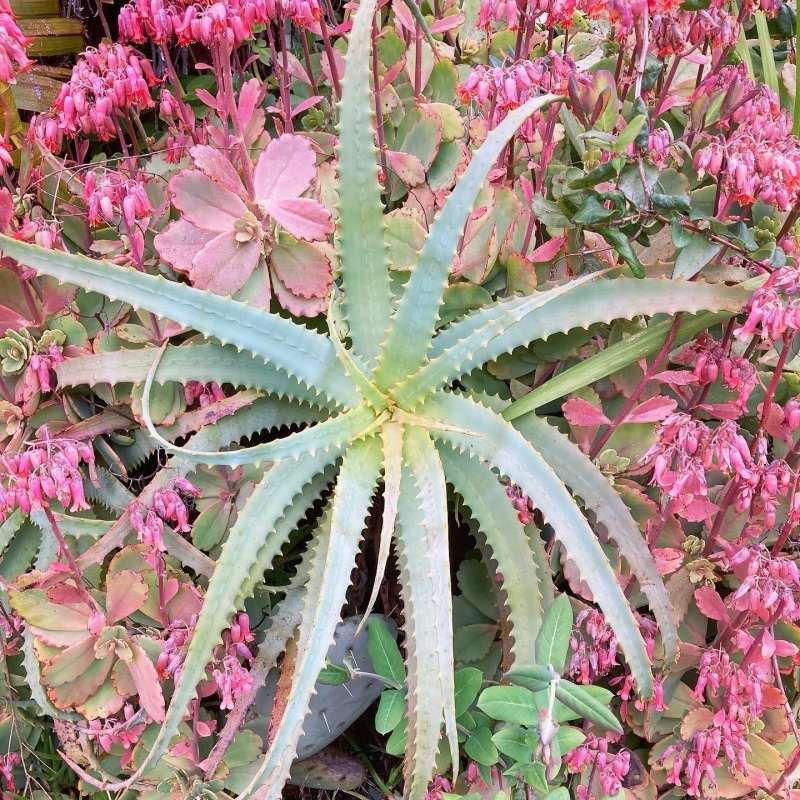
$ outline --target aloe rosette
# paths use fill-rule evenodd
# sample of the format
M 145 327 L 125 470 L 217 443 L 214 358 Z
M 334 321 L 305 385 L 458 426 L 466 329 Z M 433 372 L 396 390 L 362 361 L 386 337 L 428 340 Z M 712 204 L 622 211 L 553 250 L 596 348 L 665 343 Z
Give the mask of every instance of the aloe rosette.
M 234 208 L 214 230 L 204 230 L 198 217 L 178 221 L 161 239 L 162 252 L 177 247 L 179 225 L 201 230 L 188 272 L 201 268 L 205 248 L 232 255 L 231 275 L 221 269 L 203 276 L 207 291 L 174 282 L 82 256 L 49 251 L 2 236 L 2 253 L 43 274 L 125 302 L 204 334 L 210 342 L 81 357 L 59 368 L 61 383 L 132 381 L 147 372 L 142 415 L 160 445 L 172 453 L 172 469 L 185 472 L 195 463 L 270 465 L 229 531 L 211 576 L 203 608 L 158 736 L 137 772 L 126 781 L 105 783 L 110 792 L 143 780 L 168 750 L 229 619 L 287 541 L 293 527 L 335 476 L 335 490 L 312 543 L 292 687 L 268 749 L 241 797 L 279 798 L 295 754 L 312 692 L 337 626 L 368 512 L 381 481 L 384 500 L 378 586 L 392 541 L 398 557 L 405 622 L 407 713 L 406 796 L 421 799 L 433 773 L 443 731 L 453 760 L 459 759 L 454 700 L 452 611 L 447 539 L 448 483 L 465 499 L 501 574 L 513 641 L 510 649 L 516 668 L 536 663 L 536 638 L 544 611 L 533 543 L 508 502 L 502 481 L 507 478 L 530 497 L 554 530 L 614 629 L 641 694 L 653 694 L 651 663 L 628 601 L 576 497 L 604 527 L 632 568 L 658 622 L 666 660 L 676 657 L 677 635 L 669 599 L 644 540 L 619 495 L 579 448 L 532 414 L 507 422 L 493 399 L 456 392 L 453 382 L 485 363 L 526 344 L 575 327 L 657 313 L 739 310 L 749 295 L 747 289 L 687 282 L 585 275 L 545 291 L 497 301 L 437 331 L 440 309 L 461 233 L 487 175 L 513 134 L 532 114 L 562 97 L 538 96 L 506 116 L 476 152 L 429 233 L 401 296 L 392 295 L 370 99 L 370 31 L 377 0 L 363 0 L 356 13 L 346 58 L 346 78 L 339 107 L 337 256 L 340 300 L 324 334 L 216 292 L 236 291 L 265 253 L 263 238 L 237 237 L 237 224 L 244 216 L 239 177 L 228 164 L 221 180 L 208 148 L 194 154 L 197 170 L 175 178 L 176 199 L 188 185 L 222 185 Z M 147 398 L 154 382 L 191 379 L 246 386 L 268 395 L 198 433 L 185 449 L 176 447 L 151 424 Z M 299 242 L 327 232 L 329 218 L 305 202 L 297 221 L 300 197 L 276 190 L 277 181 L 262 209 Z M 299 432 L 248 448 L 229 447 L 246 434 L 290 424 L 304 425 Z M 310 171 L 311 161 L 296 145 L 277 138 L 264 155 L 284 147 Z M 128 529 L 122 519 L 115 527 L 120 542 Z M 348 330 L 339 330 L 334 319 L 345 319 Z

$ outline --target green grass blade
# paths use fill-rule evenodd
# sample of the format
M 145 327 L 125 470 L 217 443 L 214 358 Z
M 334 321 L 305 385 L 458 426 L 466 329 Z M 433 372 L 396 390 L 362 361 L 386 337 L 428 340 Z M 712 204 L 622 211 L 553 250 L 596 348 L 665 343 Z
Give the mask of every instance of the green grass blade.
M 307 386 L 313 386 L 332 400 L 346 407 L 359 404 L 359 396 L 344 372 L 328 338 L 274 314 L 182 284 L 103 261 L 42 248 L 0 235 L 0 252 L 37 272 L 103 295 L 113 300 L 120 299 L 132 306 L 172 320 L 239 349 L 247 350 L 274 365 Z
M 249 797 L 257 788 L 260 800 L 279 800 L 294 757 L 311 697 L 339 621 L 366 518 L 381 470 L 383 457 L 380 439 L 374 437 L 355 442 L 348 450 L 343 461 L 329 516 L 320 527 L 310 568 L 297 644 L 297 659 L 294 670 L 292 684 L 283 713 L 267 752 L 250 784 L 239 796 L 238 800 Z
M 764 80 L 767 86 L 777 95 L 779 95 L 779 86 L 777 73 L 772 46 L 772 42 L 768 28 L 768 20 L 764 11 L 756 11 L 755 16 L 755 20 L 758 37 Z
M 551 94 L 530 100 L 509 114 L 491 133 L 472 159 L 433 225 L 423 246 L 392 321 L 384 348 L 379 360 L 375 378 L 379 389 L 386 391 L 404 380 L 422 365 L 430 346 L 443 297 L 460 237 L 474 203 L 487 175 L 508 141 L 526 119 L 558 98 Z
M 606 478 L 577 446 L 544 420 L 533 415 L 528 415 L 513 424 L 536 450 L 546 455 L 546 459 L 560 480 L 577 496 L 583 500 L 585 507 L 592 511 L 598 521 L 604 526 L 635 574 L 656 618 L 664 645 L 666 660 L 671 663 L 677 658 L 678 639 L 677 626 L 673 607 L 650 551 L 628 508 Z
M 339 202 L 339 217 L 337 221 L 338 244 L 343 295 L 354 350 L 369 369 L 373 368 L 388 330 L 392 298 L 390 285 L 388 256 L 384 233 L 386 228 L 378 172 L 378 151 L 374 141 L 374 112 L 372 108 L 371 73 L 371 50 L 372 24 L 378 0 L 362 0 L 355 15 L 345 58 L 345 76 L 339 110 L 337 164 Z
M 543 614 L 542 599 L 536 566 L 527 533 L 503 487 L 488 467 L 456 452 L 449 446 L 442 444 L 438 447 L 448 481 L 456 490 L 480 527 L 497 565 L 497 572 L 503 576 L 503 588 L 512 628 L 513 645 L 511 649 L 516 667 L 535 664 L 535 644 Z
M 615 632 L 640 691 L 646 698 L 653 695 L 653 681 L 651 667 L 645 646 L 629 604 L 617 581 L 616 575 L 585 518 L 564 485 L 544 459 L 516 429 L 492 411 L 464 397 L 451 394 L 437 393 L 425 403 L 423 410 L 427 417 L 442 425 L 441 429 L 431 428 L 432 435 L 459 448 L 466 454 L 488 463 L 519 486 L 534 502 L 551 525 L 598 602 Z M 460 425 L 473 430 L 474 436 L 445 429 L 450 420 L 458 420 Z

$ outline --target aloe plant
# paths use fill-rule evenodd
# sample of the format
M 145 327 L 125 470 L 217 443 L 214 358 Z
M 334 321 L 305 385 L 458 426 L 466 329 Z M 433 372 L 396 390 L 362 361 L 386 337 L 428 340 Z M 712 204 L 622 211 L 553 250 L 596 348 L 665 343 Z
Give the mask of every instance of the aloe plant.
M 487 175 L 513 134 L 531 115 L 559 98 L 549 95 L 530 100 L 499 123 L 473 158 L 429 233 L 410 278 L 398 297 L 391 287 L 370 97 L 370 33 L 377 0 L 363 0 L 356 14 L 346 59 L 346 78 L 339 108 L 337 253 L 339 265 L 338 288 L 325 334 L 231 299 L 106 262 L 44 249 L 0 236 L 1 252 L 40 273 L 126 303 L 204 334 L 211 341 L 74 359 L 58 370 L 62 383 L 130 382 L 147 370 L 141 409 L 150 433 L 184 471 L 197 462 L 209 465 L 270 464 L 230 532 L 213 571 L 202 612 L 158 737 L 134 776 L 104 785 L 111 792 L 143 779 L 168 750 L 230 617 L 288 538 L 293 522 L 320 494 L 333 465 L 338 471 L 333 498 L 316 535 L 297 642 L 297 663 L 285 710 L 255 776 L 239 797 L 278 798 L 289 773 L 312 694 L 339 619 L 366 519 L 381 482 L 385 499 L 376 592 L 393 542 L 399 559 L 405 626 L 408 739 L 405 772 L 406 796 L 421 799 L 432 776 L 443 730 L 454 764 L 459 760 L 455 719 L 450 575 L 447 533 L 448 483 L 465 498 L 501 573 L 512 630 L 514 668 L 537 664 L 536 638 L 544 612 L 532 544 L 507 499 L 501 481 L 510 480 L 526 493 L 553 528 L 614 628 L 642 696 L 652 695 L 651 665 L 633 613 L 578 499 L 610 533 L 635 573 L 659 623 L 666 661 L 676 657 L 677 634 L 670 603 L 646 544 L 619 495 L 581 451 L 544 422 L 528 415 L 509 423 L 494 400 L 457 391 L 457 379 L 514 348 L 576 327 L 661 312 L 738 311 L 750 293 L 735 287 L 590 274 L 534 294 L 500 300 L 437 331 L 443 296 L 461 233 Z M 255 413 L 216 438 L 204 431 L 190 448 L 178 448 L 154 428 L 148 399 L 155 383 L 185 377 L 244 385 L 271 394 Z M 221 446 L 276 423 L 307 425 L 284 438 L 247 448 L 197 449 L 199 440 Z

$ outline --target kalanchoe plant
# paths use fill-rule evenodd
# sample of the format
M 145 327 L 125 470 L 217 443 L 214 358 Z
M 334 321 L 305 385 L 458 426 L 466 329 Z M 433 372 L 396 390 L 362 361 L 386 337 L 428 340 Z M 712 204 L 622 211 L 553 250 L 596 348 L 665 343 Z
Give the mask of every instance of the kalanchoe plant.
M 459 763 L 447 518 L 449 483 L 466 503 L 502 576 L 511 640 L 507 647 L 515 669 L 549 669 L 538 636 L 543 623 L 542 591 L 529 535 L 506 493 L 509 481 L 553 528 L 576 573 L 571 576 L 594 596 L 624 653 L 631 680 L 644 700 L 653 696 L 652 655 L 624 590 L 579 502 L 606 531 L 627 561 L 658 623 L 663 663 L 675 661 L 678 641 L 673 608 L 646 543 L 620 496 L 586 456 L 558 432 L 532 415 L 506 421 L 507 402 L 464 389 L 467 374 L 515 349 L 582 326 L 662 313 L 740 310 L 750 295 L 746 289 L 694 282 L 623 278 L 589 272 L 542 291 L 489 303 L 437 330 L 454 257 L 484 181 L 517 131 L 533 117 L 542 125 L 549 106 L 566 98 L 534 93 L 524 103 L 491 121 L 477 150 L 431 226 L 405 284 L 391 283 L 371 105 L 370 58 L 375 0 L 364 0 L 354 16 L 338 113 L 336 253 L 337 276 L 324 334 L 222 294 L 239 290 L 262 258 L 269 256 L 271 275 L 297 297 L 322 300 L 330 287 L 325 251 L 301 263 L 324 266 L 312 274 L 292 275 L 293 256 L 275 252 L 307 247 L 330 231 L 331 217 L 315 199 L 299 197 L 315 177 L 310 148 L 304 140 L 285 135 L 269 142 L 254 169 L 240 137 L 240 172 L 208 146 L 190 150 L 197 169 L 177 175 L 171 187 L 183 218 L 159 236 L 158 246 L 205 291 L 113 263 L 41 248 L 6 236 L 0 239 L 3 255 L 37 272 L 116 300 L 209 338 L 170 346 L 167 331 L 154 321 L 136 335 L 163 345 L 113 355 L 110 384 L 146 370 L 140 416 L 154 438 L 185 471 L 194 463 L 225 466 L 268 465 L 222 544 L 200 611 L 184 649 L 160 730 L 124 781 L 74 768 L 101 789 L 112 791 L 149 779 L 191 713 L 209 664 L 245 598 L 286 543 L 292 527 L 336 473 L 335 491 L 311 544 L 308 575 L 290 685 L 269 743 L 240 796 L 281 797 L 312 693 L 334 634 L 373 497 L 382 482 L 384 501 L 378 570 L 371 607 L 393 544 L 399 561 L 407 662 L 406 796 L 423 798 L 434 772 L 443 728 L 453 764 Z M 246 385 L 270 395 L 253 404 L 246 428 L 208 427 L 182 448 L 155 429 L 151 399 L 158 383 L 189 380 Z M 120 663 L 103 649 L 103 671 L 137 663 L 140 651 L 121 633 L 89 628 L 80 643 L 113 641 Z M 635 274 L 642 273 L 638 257 L 622 234 L 605 226 L 619 208 L 583 218 L 609 238 Z M 221 449 L 242 435 L 281 424 L 307 426 L 283 438 L 249 447 Z M 139 509 L 128 516 L 147 546 L 159 550 L 162 524 Z M 563 666 L 551 664 L 546 683 L 561 700 L 591 696 L 556 680 Z M 166 474 L 148 486 L 146 500 L 156 510 L 156 494 L 172 487 Z M 276 164 L 283 159 L 303 172 L 288 189 Z M 162 720 L 160 700 L 154 691 L 142 705 L 153 719 Z M 597 181 L 571 183 L 575 192 L 618 174 L 602 167 Z M 236 675 L 214 678 L 247 694 Z M 540 731 L 542 751 L 554 741 L 550 731 Z M 103 363 L 101 355 L 87 358 L 88 370 Z M 182 235 L 190 242 L 178 257 Z M 221 199 L 215 218 L 210 200 Z M 176 509 L 166 513 L 182 525 Z

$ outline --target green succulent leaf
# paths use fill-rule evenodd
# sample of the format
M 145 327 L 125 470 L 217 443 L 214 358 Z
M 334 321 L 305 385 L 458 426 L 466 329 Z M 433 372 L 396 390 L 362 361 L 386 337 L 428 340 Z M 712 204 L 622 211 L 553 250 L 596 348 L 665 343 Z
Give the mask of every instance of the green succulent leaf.
M 610 710 L 583 687 L 565 680 L 561 680 L 556 683 L 555 692 L 556 698 L 566 706 L 582 717 L 611 731 L 622 734 L 623 730 L 622 726 Z
M 401 654 L 394 637 L 384 623 L 380 620 L 374 620 L 368 628 L 368 649 L 375 672 L 379 675 L 396 684 L 403 684 L 405 680 L 405 671 Z
M 569 597 L 565 594 L 560 594 L 546 611 L 536 642 L 536 664 L 551 666 L 556 674 L 560 675 L 565 669 L 567 654 L 569 650 L 569 642 L 573 627 L 573 615 Z

